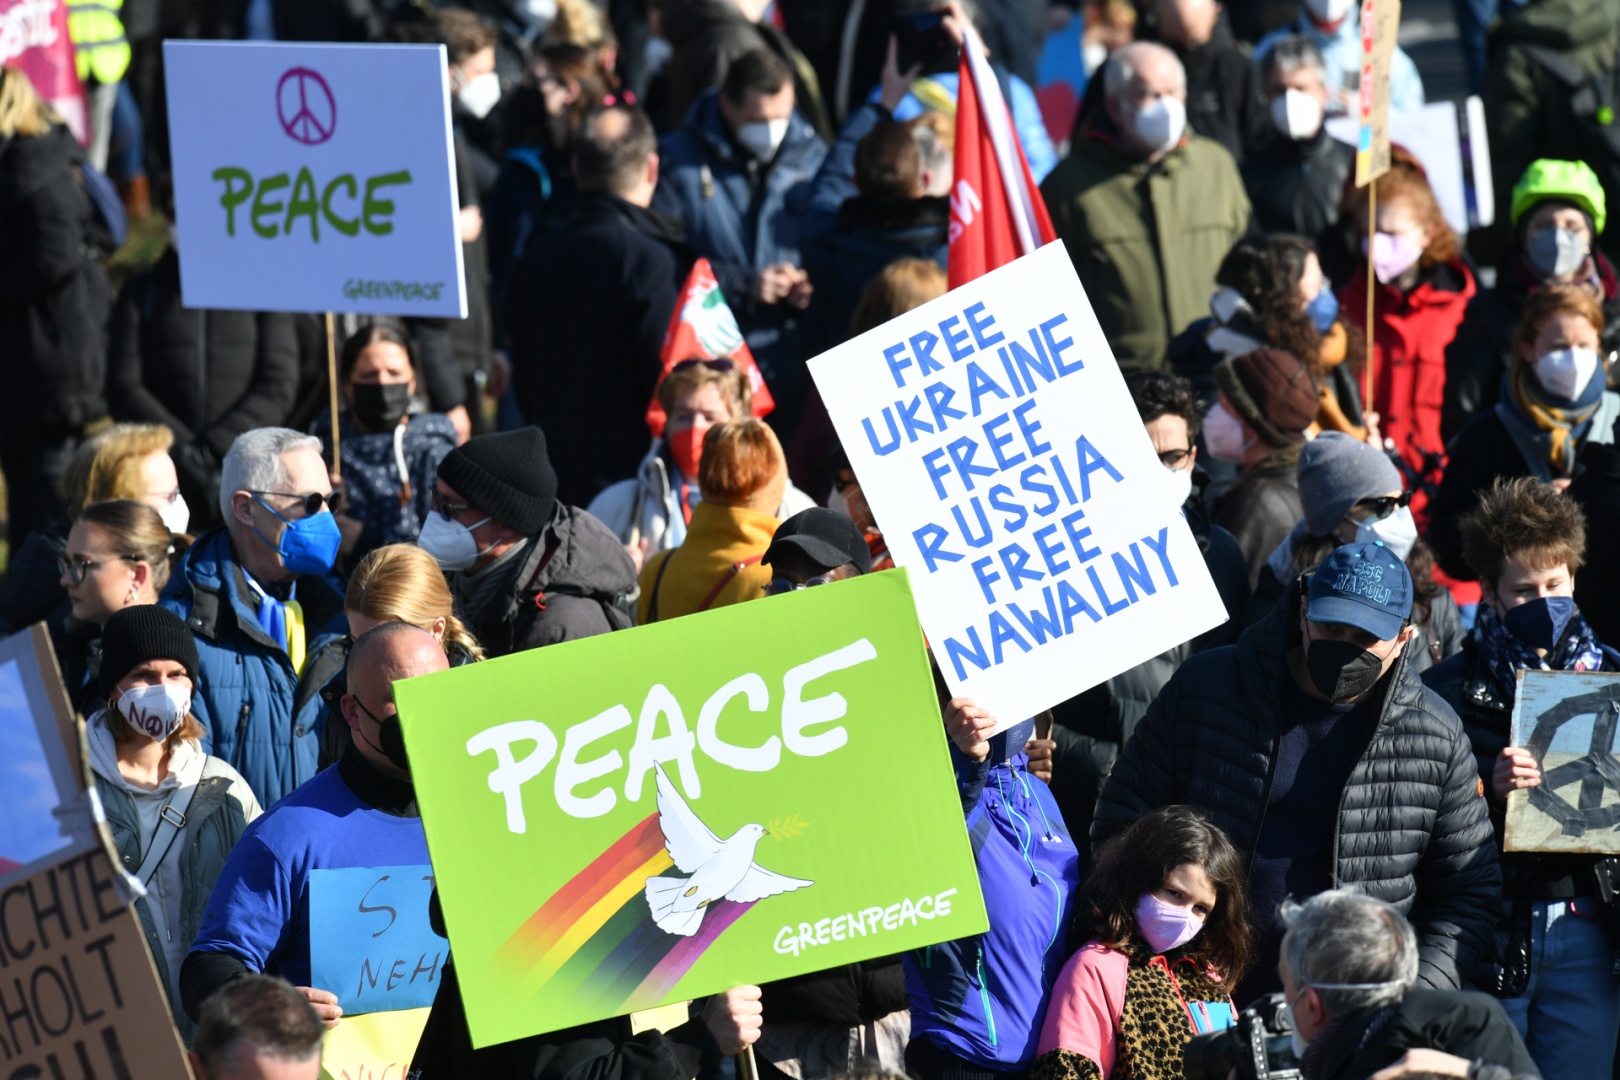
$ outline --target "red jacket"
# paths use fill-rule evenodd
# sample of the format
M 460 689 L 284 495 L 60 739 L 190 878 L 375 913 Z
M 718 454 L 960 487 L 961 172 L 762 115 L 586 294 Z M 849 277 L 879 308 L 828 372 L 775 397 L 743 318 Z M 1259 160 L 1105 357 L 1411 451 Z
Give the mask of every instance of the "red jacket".
M 1374 401 L 1368 405 L 1379 414 L 1381 434 L 1393 440 L 1410 476 L 1418 476 L 1412 508 L 1422 523 L 1429 494 L 1437 488 L 1443 465 L 1444 444 L 1440 430 L 1446 376 L 1445 351 L 1453 339 L 1469 302 L 1476 292 L 1476 281 L 1467 266 L 1458 259 L 1430 273 L 1405 297 L 1394 287 L 1380 283 L 1376 291 L 1375 324 L 1371 353 L 1374 368 Z M 1339 295 L 1342 317 L 1365 333 L 1366 303 L 1366 269 L 1363 265 Z

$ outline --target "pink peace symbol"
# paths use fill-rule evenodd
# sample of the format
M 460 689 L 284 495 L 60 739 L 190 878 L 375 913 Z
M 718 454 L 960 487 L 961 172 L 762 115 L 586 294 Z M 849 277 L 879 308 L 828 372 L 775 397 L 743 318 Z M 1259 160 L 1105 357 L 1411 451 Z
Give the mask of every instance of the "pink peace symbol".
M 286 71 L 279 80 L 276 95 L 278 118 L 285 133 L 295 141 L 308 145 L 317 145 L 331 139 L 336 127 L 336 102 L 328 84 L 319 73 L 305 67 L 296 67 Z

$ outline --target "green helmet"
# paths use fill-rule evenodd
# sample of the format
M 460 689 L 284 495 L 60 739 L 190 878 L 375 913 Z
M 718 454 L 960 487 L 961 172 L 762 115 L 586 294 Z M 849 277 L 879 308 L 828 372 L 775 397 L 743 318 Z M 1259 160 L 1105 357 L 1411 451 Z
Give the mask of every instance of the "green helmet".
M 1540 201 L 1555 199 L 1571 202 L 1580 208 L 1591 218 L 1595 232 L 1602 234 L 1606 219 L 1606 201 L 1603 189 L 1594 171 L 1584 162 L 1541 158 L 1530 165 L 1512 190 L 1511 222 L 1516 227 L 1522 216 Z

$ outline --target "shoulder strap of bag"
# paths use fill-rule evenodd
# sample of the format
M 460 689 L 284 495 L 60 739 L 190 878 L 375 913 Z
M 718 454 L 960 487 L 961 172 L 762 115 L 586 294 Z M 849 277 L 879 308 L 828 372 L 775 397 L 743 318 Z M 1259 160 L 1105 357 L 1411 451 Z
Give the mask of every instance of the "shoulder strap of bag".
M 196 756 L 196 764 L 180 774 L 177 788 L 160 812 L 158 824 L 136 875 L 143 887 L 149 883 L 176 840 L 180 830 L 187 824 L 186 814 L 200 784 L 202 770 L 207 758 L 199 751 Z
M 673 548 L 663 559 L 655 576 L 651 597 L 649 602 L 648 619 L 648 624 L 658 622 L 658 604 L 661 585 L 665 572 L 673 557 Z
M 733 563 L 704 599 L 698 609 L 700 612 L 708 609 L 721 592 L 743 569 L 760 561 L 763 553 L 738 562 Z

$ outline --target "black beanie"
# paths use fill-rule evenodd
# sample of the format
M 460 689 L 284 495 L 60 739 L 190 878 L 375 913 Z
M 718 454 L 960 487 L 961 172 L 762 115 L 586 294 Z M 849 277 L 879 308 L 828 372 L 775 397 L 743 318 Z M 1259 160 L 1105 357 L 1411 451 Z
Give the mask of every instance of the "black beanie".
M 154 605 L 134 605 L 115 612 L 104 625 L 100 639 L 102 653 L 99 670 L 99 680 L 102 696 L 108 696 L 119 681 L 141 664 L 156 659 L 172 660 L 183 665 L 196 688 L 200 663 L 194 637 L 184 621 L 167 609 Z
M 475 437 L 447 454 L 439 464 L 437 476 L 475 508 L 493 517 L 496 522 L 526 535 L 537 535 L 550 523 L 556 506 L 558 481 L 548 456 L 545 437 L 539 426 L 529 426 L 518 430 Z

